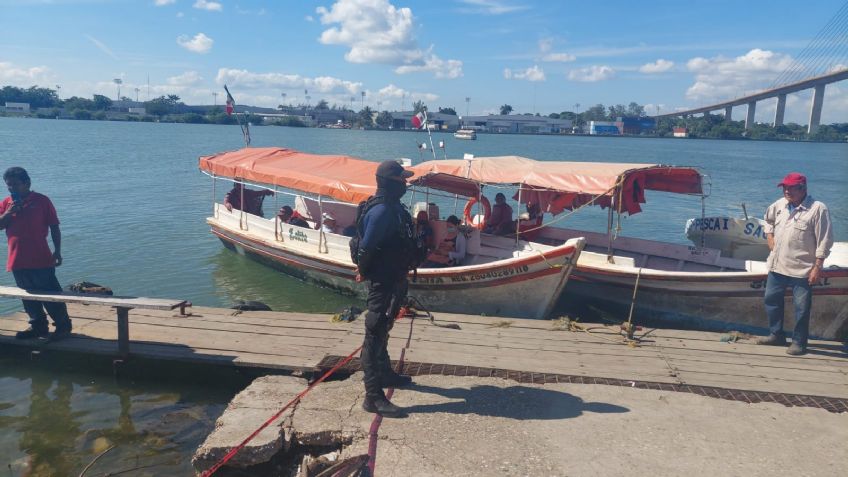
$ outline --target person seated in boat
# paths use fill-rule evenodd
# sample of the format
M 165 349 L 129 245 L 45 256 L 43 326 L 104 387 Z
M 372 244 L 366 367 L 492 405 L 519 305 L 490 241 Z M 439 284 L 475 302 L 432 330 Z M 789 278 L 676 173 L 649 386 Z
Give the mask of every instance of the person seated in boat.
M 422 210 L 418 212 L 416 219 L 416 223 L 415 225 L 417 238 L 425 245 L 428 253 L 436 247 L 434 242 L 435 238 L 433 230 L 429 222 L 427 211 Z
M 325 233 L 329 233 L 338 234 L 338 227 L 335 218 L 329 213 L 326 212 L 322 214 L 322 221 L 321 230 Z
M 483 232 L 491 234 L 502 235 L 508 234 L 514 227 L 514 223 L 512 217 L 513 212 L 511 207 L 506 203 L 506 199 L 504 193 L 497 193 L 495 197 L 495 203 L 492 209 L 491 215 L 487 224 Z
M 539 204 L 527 202 L 526 207 L 526 213 L 519 218 L 519 223 L 518 227 L 521 237 L 527 240 L 531 240 L 539 235 L 543 220 L 543 214 L 539 205 Z
M 467 240 L 466 236 L 460 229 L 460 221 L 456 216 L 452 215 L 446 219 L 447 224 L 445 237 L 430 254 L 422 267 L 425 268 L 439 268 L 460 265 L 466 256 Z
M 235 183 L 233 188 L 227 193 L 224 199 L 224 205 L 230 213 L 234 209 L 243 211 L 247 213 L 263 217 L 262 204 L 265 196 L 273 195 L 273 191 L 265 189 L 261 190 L 253 190 L 245 188 L 242 183 Z M 244 200 L 244 204 L 242 204 L 242 196 Z
M 286 205 L 286 206 L 281 207 L 277 215 L 281 222 L 292 225 L 302 227 L 309 227 L 309 224 L 304 220 L 300 214 L 294 211 L 290 206 Z

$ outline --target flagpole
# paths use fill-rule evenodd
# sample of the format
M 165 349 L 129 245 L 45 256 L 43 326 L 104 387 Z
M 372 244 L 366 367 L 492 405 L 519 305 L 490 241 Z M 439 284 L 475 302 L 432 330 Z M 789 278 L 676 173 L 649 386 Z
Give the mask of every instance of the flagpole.
M 436 154 L 435 150 L 433 146 L 433 142 L 430 129 L 428 125 L 428 118 L 426 109 L 423 110 L 424 116 L 424 126 L 427 131 L 432 152 L 434 160 L 437 160 Z
M 243 134 L 244 139 L 245 143 L 245 147 L 249 147 L 251 140 L 249 132 L 249 124 L 246 117 L 244 125 L 239 118 L 238 114 L 235 110 L 235 103 L 234 99 L 230 93 L 226 84 L 225 83 L 224 88 L 227 95 L 227 114 L 230 115 L 234 114 Z

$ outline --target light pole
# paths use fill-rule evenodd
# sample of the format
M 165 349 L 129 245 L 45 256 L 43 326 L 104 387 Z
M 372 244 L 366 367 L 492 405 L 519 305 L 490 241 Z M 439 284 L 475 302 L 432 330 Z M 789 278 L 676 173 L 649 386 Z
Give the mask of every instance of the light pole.
M 213 107 L 216 107 L 217 105 L 217 100 L 218 92 L 212 92 L 213 100 Z
M 575 114 L 579 114 L 580 103 L 576 103 L 574 104 L 575 110 Z
M 402 98 L 401 111 L 405 110 L 404 109 L 405 103 L 405 93 L 406 92 L 402 93 Z
M 136 94 L 136 103 L 138 103 L 139 102 L 138 97 L 140 89 L 141 88 L 135 87 L 134 90 Z
M 112 81 L 117 85 L 117 98 L 120 102 L 121 97 L 120 92 L 120 86 L 122 83 L 122 79 L 118 78 L 116 78 Z
M 285 103 L 286 99 L 287 93 L 283 92 L 282 94 L 281 92 L 282 102 Z
M 365 91 L 361 91 L 361 97 L 362 109 L 364 109 L 364 101 L 366 94 L 366 92 Z
M 57 92 L 57 97 L 61 100 L 60 94 L 61 86 L 57 84 L 56 86 Z
M 378 100 L 377 102 L 378 110 L 379 112 L 381 109 L 382 101 Z

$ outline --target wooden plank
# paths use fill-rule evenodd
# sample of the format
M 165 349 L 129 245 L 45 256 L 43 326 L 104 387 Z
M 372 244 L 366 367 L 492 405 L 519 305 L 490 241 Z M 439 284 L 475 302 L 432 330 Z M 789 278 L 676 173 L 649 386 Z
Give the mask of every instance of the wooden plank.
M 4 296 L 35 301 L 58 302 L 101 305 L 110 306 L 120 306 L 130 308 L 141 308 L 173 310 L 186 302 L 183 300 L 159 299 L 139 297 L 105 296 L 90 295 L 67 292 L 56 292 L 42 293 L 35 291 L 27 291 L 16 287 L 0 286 L 0 296 Z

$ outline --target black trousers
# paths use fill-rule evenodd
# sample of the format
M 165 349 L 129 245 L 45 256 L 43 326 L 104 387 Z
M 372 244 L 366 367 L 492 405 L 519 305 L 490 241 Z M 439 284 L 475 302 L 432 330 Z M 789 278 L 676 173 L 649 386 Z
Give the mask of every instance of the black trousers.
M 367 398 L 371 400 L 385 396 L 382 389 L 381 378 L 393 372 L 387 349 L 389 334 L 396 316 L 405 299 L 408 287 L 405 275 L 395 279 L 375 278 L 370 281 L 367 300 L 367 308 L 365 324 L 365 335 L 361 355 L 361 362 L 364 374 L 364 384 Z
M 42 302 L 30 300 L 23 300 L 23 306 L 29 317 L 29 322 L 33 329 L 47 331 L 48 323 L 45 311 L 50 315 L 57 329 L 71 329 L 71 324 L 65 303 L 49 302 Z M 55 267 L 40 269 L 27 269 L 13 270 L 13 276 L 18 287 L 26 290 L 43 291 L 63 291 L 55 275 Z

